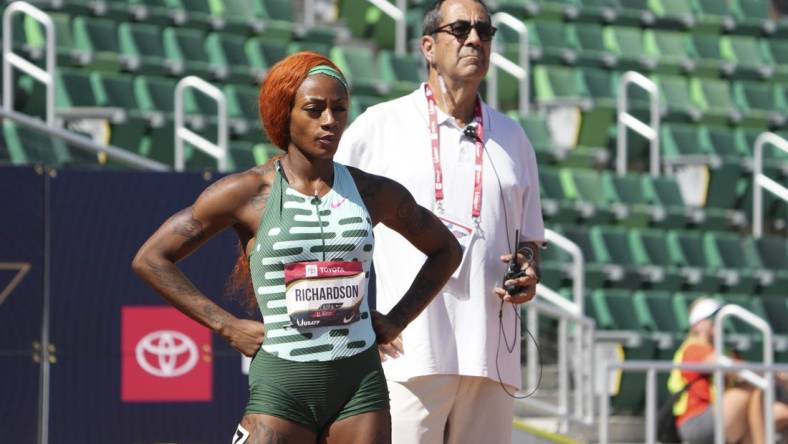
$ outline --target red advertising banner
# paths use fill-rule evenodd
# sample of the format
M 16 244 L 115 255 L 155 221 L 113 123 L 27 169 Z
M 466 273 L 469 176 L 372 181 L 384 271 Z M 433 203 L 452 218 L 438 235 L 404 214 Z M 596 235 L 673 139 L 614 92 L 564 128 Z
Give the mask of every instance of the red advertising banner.
M 121 401 L 126 402 L 161 402 L 204 401 L 208 402 L 212 400 L 212 339 L 210 330 L 204 327 L 173 308 L 158 306 L 124 306 L 121 315 L 121 346 L 122 354 L 121 377 Z

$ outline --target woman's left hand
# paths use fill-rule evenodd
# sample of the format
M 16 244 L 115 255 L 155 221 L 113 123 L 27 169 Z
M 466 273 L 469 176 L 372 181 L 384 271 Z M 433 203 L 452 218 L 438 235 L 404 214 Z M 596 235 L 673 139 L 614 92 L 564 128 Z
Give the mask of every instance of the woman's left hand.
M 371 310 L 373 328 L 376 334 L 378 345 L 386 345 L 392 343 L 400 334 L 402 330 L 398 325 L 386 316 L 375 310 Z

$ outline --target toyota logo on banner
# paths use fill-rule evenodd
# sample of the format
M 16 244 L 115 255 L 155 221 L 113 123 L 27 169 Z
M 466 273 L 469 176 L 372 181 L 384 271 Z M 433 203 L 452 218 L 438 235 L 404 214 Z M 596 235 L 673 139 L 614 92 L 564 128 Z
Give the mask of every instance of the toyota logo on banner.
M 140 367 L 151 375 L 167 378 L 180 376 L 187 373 L 193 369 L 198 361 L 199 357 L 197 346 L 187 335 L 175 330 L 161 330 L 150 333 L 142 338 L 136 345 L 135 356 Z
M 213 361 L 211 331 L 171 307 L 161 306 L 127 306 L 122 308 L 121 345 L 122 349 L 121 382 L 121 399 L 126 402 L 155 402 L 212 401 L 212 369 Z

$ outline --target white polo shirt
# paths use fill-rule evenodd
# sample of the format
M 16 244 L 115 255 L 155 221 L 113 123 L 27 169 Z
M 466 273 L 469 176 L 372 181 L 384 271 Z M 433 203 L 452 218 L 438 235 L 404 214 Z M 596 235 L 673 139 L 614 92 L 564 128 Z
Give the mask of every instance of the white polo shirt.
M 510 303 L 504 306 L 503 325 L 508 343 L 516 342 L 512 354 L 507 351 L 503 337 L 499 340 L 498 312 L 500 300 L 491 290 L 501 285 L 506 266 L 499 258 L 513 249 L 515 229 L 520 229 L 520 240 L 544 241 L 544 233 L 535 153 L 522 128 L 514 121 L 484 104 L 483 111 L 485 154 L 484 159 L 480 226 L 466 252 L 456 278 L 452 278 L 436 298 L 403 332 L 404 356 L 383 362 L 387 379 L 405 381 L 413 377 L 435 374 L 452 374 L 488 377 L 497 381 L 496 352 L 498 348 L 500 376 L 503 382 L 519 388 L 521 384 L 519 326 Z M 435 211 L 434 180 L 426 99 L 423 85 L 409 95 L 370 107 L 356 119 L 343 135 L 335 160 L 398 181 L 409 190 L 420 205 Z M 475 156 L 473 140 L 463 136 L 455 121 L 438 108 L 442 170 L 444 175 L 444 213 L 459 222 L 474 227 L 471 213 Z M 426 257 L 396 232 L 380 224 L 374 229 L 376 240 L 374 261 L 377 278 L 377 309 L 386 314 L 407 291 Z

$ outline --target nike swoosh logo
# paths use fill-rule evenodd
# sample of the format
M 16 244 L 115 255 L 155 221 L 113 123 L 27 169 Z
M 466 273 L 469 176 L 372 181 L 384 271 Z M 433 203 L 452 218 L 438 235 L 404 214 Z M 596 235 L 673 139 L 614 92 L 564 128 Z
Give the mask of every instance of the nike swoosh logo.
M 329 206 L 333 209 L 339 208 L 347 199 L 346 198 L 342 198 L 340 201 L 336 202 L 332 202 Z
M 351 313 L 350 317 L 347 317 L 343 318 L 343 323 L 347 324 L 347 323 L 351 322 L 354 318 L 355 317 L 355 313 Z

